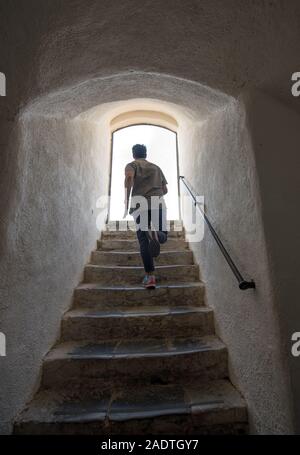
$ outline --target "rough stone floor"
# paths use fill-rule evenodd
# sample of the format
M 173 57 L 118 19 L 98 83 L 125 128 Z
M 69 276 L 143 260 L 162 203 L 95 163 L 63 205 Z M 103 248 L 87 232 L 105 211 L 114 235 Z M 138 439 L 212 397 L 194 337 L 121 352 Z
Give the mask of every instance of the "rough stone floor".
M 247 432 L 247 411 L 245 401 L 228 380 L 227 359 L 227 349 L 214 333 L 213 311 L 204 304 L 204 286 L 199 277 L 199 268 L 195 264 L 182 230 L 178 231 L 179 222 L 172 222 L 168 243 L 162 245 L 160 256 L 157 260 L 157 289 L 145 290 L 140 284 L 143 274 L 135 233 L 130 230 L 113 232 L 109 223 L 98 242 L 97 249 L 91 253 L 91 264 L 85 265 L 84 280 L 75 290 L 73 307 L 63 315 L 60 342 L 51 349 L 44 359 L 40 389 L 15 420 L 14 434 L 223 434 L 243 434 Z

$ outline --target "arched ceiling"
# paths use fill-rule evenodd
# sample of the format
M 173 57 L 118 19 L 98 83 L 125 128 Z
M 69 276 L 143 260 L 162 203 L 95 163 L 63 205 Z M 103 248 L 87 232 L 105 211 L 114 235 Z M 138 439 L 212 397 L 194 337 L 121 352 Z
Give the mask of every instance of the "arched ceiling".
M 176 132 L 178 127 L 178 123 L 175 118 L 170 115 L 160 111 L 151 110 L 143 109 L 139 109 L 133 110 L 126 111 L 116 116 L 110 121 L 110 125 L 111 131 L 115 131 L 119 129 L 124 128 L 131 125 L 144 124 L 151 124 L 164 127 Z
M 126 112 L 139 110 L 150 111 L 158 111 L 164 115 L 173 117 L 177 122 L 177 115 L 183 114 L 188 118 L 201 122 L 214 112 L 225 106 L 232 98 L 229 96 L 198 83 L 180 78 L 155 73 L 129 72 L 102 78 L 97 78 L 57 91 L 36 99 L 27 105 L 22 113 L 27 115 L 48 116 L 62 118 L 79 118 L 97 122 L 105 114 L 110 113 L 106 120 L 110 122 L 113 118 Z

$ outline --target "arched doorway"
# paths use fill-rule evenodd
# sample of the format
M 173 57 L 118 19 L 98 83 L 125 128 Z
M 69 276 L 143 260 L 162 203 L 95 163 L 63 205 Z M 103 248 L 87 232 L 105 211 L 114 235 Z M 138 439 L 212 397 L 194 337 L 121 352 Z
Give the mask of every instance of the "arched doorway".
M 165 197 L 167 208 L 167 219 L 179 219 L 179 213 L 178 182 L 177 134 L 173 131 L 165 127 L 151 124 L 137 124 L 121 128 L 112 133 L 111 169 L 110 188 L 109 220 L 118 220 L 122 219 L 124 211 L 124 169 L 127 163 L 133 160 L 132 153 L 132 146 L 137 143 L 145 144 L 147 148 L 147 160 L 152 162 L 161 167 L 168 182 L 168 193 Z M 131 220 L 132 218 L 129 214 L 126 219 Z

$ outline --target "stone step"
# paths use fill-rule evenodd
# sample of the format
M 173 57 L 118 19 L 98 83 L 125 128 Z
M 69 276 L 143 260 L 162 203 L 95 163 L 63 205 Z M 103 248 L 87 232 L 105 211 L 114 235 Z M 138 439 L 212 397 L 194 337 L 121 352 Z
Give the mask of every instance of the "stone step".
M 114 239 L 131 240 L 135 240 L 136 238 L 136 232 L 133 230 L 103 230 L 101 234 L 101 240 L 109 239 L 110 240 Z M 180 231 L 168 230 L 168 239 L 184 239 L 184 231 L 182 230 Z
M 243 434 L 247 433 L 247 411 L 245 401 L 228 380 L 215 380 L 208 383 L 192 383 L 183 386 L 179 384 L 155 385 L 145 385 L 138 389 L 134 387 L 120 387 L 110 392 L 99 389 L 95 390 L 93 396 L 81 396 L 80 400 L 73 399 L 68 393 L 56 393 L 52 391 L 40 391 L 31 403 L 29 403 L 16 419 L 13 434 L 92 434 L 96 435 L 139 434 Z
M 98 284 L 82 284 L 77 287 L 74 292 L 74 306 L 83 306 L 96 309 L 100 309 L 111 308 L 112 304 L 118 307 L 136 306 L 163 305 L 177 306 L 194 305 L 202 305 L 204 301 L 204 292 L 205 290 L 203 282 L 198 282 L 182 283 L 178 282 L 176 283 L 160 284 L 154 289 L 146 289 L 141 285 L 132 286 L 128 285 L 124 286 L 109 286 Z
M 95 342 L 104 340 L 137 338 L 141 339 L 146 338 L 159 338 L 171 336 L 199 336 L 210 335 L 214 333 L 214 328 L 213 311 L 207 307 L 196 307 L 188 306 L 180 307 L 160 306 L 124 308 L 121 306 L 105 310 L 81 309 L 76 309 L 66 312 L 62 321 L 62 341 L 68 341 L 72 340 L 76 341 L 89 340 Z
M 42 386 L 57 389 L 67 387 L 74 392 L 78 389 L 79 397 L 83 390 L 92 390 L 96 387 L 104 387 L 103 388 L 135 384 L 137 388 L 142 384 L 155 380 L 161 383 L 168 383 L 173 382 L 184 383 L 189 378 L 201 380 L 219 379 L 227 377 L 227 350 L 224 344 L 215 336 L 205 336 L 207 337 L 151 339 L 135 340 L 112 340 L 95 343 L 86 341 L 62 343 L 53 348 L 46 356 L 43 363 Z
M 143 266 L 116 266 L 100 265 L 86 264 L 84 271 L 84 281 L 87 283 L 102 283 L 107 285 L 130 284 L 140 284 L 145 276 L 145 272 Z M 163 266 L 156 266 L 156 270 L 155 274 L 157 283 L 176 282 L 177 280 L 190 282 L 199 281 L 199 269 L 198 265 L 165 265 Z
M 125 251 L 101 251 L 97 250 L 92 252 L 91 259 L 91 263 L 97 265 L 120 265 L 137 266 L 142 265 L 142 260 L 139 251 L 133 251 L 129 252 Z M 193 260 L 193 255 L 192 251 L 188 250 L 181 251 L 162 251 L 159 256 L 155 260 L 155 265 L 170 265 L 174 264 L 185 265 L 192 265 L 194 261 Z
M 131 231 L 123 232 L 113 232 L 109 222 L 98 241 L 99 250 L 92 252 L 91 263 L 85 267 L 84 276 L 86 283 L 82 283 L 74 290 L 74 306 L 63 315 L 60 342 L 51 349 L 44 359 L 40 389 L 33 400 L 17 417 L 14 427 L 14 434 L 199 434 L 243 434 L 247 432 L 247 414 L 245 402 L 228 380 L 227 348 L 214 334 L 213 311 L 204 305 L 205 292 L 204 285 L 200 280 L 198 266 L 193 264 L 193 256 L 185 239 L 181 223 L 174 221 L 167 243 L 161 246 L 161 255 L 155 259 L 158 286 L 153 290 L 147 290 L 140 284 L 144 274 L 135 233 Z M 178 231 L 174 231 L 175 225 L 180 225 Z M 124 219 L 118 225 L 124 225 Z
M 105 251 L 117 250 L 126 251 L 139 251 L 139 244 L 137 239 L 132 240 L 112 239 L 106 239 L 104 240 L 97 240 L 97 249 Z M 181 251 L 188 250 L 188 243 L 184 239 L 180 239 L 170 238 L 163 244 L 161 244 L 161 251 L 172 251 L 177 250 Z

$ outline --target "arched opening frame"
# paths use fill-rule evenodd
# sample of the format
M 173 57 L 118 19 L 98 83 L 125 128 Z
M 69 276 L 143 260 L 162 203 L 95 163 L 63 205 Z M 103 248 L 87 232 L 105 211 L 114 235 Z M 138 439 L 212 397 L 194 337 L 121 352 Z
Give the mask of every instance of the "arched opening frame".
M 176 188 L 177 192 L 176 195 L 177 199 L 178 217 L 179 221 L 181 218 L 181 209 L 179 201 L 180 201 L 180 195 L 179 172 L 179 167 L 178 144 L 178 137 L 177 133 L 176 128 L 172 128 L 159 124 L 161 123 L 139 122 L 134 122 L 136 123 L 131 123 L 125 126 L 118 127 L 111 130 L 110 153 L 110 166 L 108 188 L 108 192 L 109 200 L 107 218 L 106 222 L 110 221 L 111 209 L 112 187 L 113 165 L 114 143 L 114 135 L 122 130 L 136 126 L 147 126 L 159 128 L 164 129 L 171 132 L 175 135 L 175 145 L 176 167 Z

